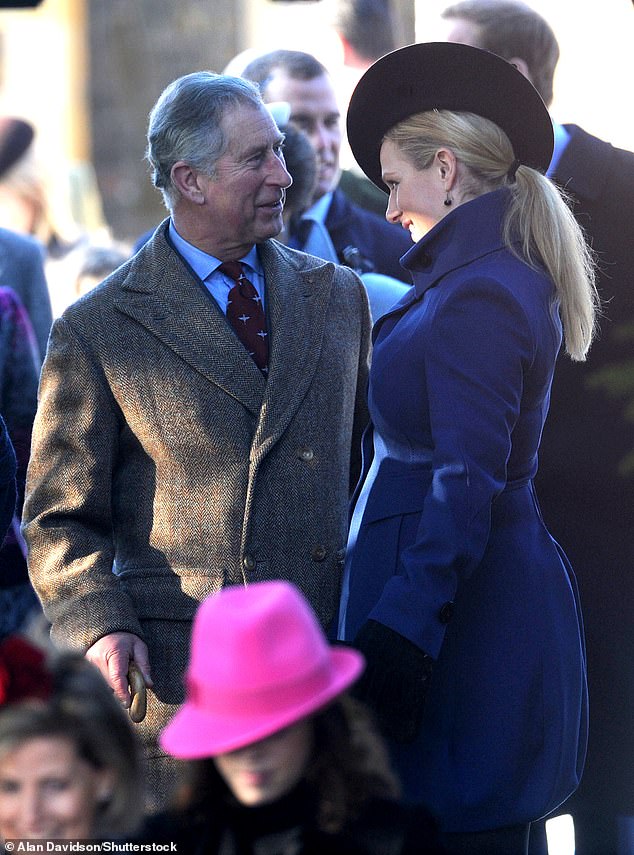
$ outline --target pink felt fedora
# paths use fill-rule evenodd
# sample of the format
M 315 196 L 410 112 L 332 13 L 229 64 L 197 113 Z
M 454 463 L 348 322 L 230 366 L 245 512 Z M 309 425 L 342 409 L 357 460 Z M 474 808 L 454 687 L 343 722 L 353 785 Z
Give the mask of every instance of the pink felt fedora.
M 321 709 L 351 685 L 361 673 L 365 662 L 361 654 L 350 648 L 330 646 L 311 608 L 297 588 L 284 581 L 253 583 L 246 587 L 229 587 L 203 601 L 196 614 L 192 634 L 190 659 L 186 676 L 186 701 L 161 734 L 160 744 L 168 754 L 181 758 L 209 757 L 235 750 L 260 740 Z

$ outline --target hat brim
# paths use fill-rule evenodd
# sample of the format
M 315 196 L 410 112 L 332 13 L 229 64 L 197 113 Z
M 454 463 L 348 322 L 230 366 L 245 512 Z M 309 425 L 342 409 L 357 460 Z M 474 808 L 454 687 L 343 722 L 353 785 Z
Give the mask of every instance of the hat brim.
M 259 714 L 245 708 L 242 715 L 223 716 L 209 713 L 187 700 L 171 721 L 163 730 L 159 739 L 160 746 L 170 755 L 182 759 L 196 759 L 215 756 L 239 749 L 265 738 L 323 708 L 349 687 L 360 675 L 364 667 L 364 659 L 357 650 L 335 647 L 330 650 L 331 664 L 331 679 L 319 693 L 310 696 L 300 703 L 285 704 L 283 692 L 280 692 L 280 707 L 273 713 Z
M 385 134 L 397 124 L 412 115 L 434 109 L 473 113 L 493 121 L 508 135 L 518 162 L 546 173 L 552 156 L 554 136 L 551 118 L 541 96 L 526 77 L 507 61 L 492 53 L 467 45 L 445 42 L 430 42 L 410 45 L 383 56 L 364 73 L 352 94 L 347 115 L 347 130 L 350 147 L 363 172 L 382 190 L 387 190 L 381 178 L 380 151 Z

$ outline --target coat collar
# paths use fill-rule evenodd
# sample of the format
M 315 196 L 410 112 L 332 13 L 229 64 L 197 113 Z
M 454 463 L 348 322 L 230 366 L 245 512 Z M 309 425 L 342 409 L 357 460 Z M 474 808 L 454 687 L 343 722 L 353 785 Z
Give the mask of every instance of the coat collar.
M 267 317 L 270 333 L 269 377 L 266 381 L 230 327 L 224 314 L 205 288 L 165 237 L 169 220 L 165 220 L 150 240 L 131 261 L 114 304 L 116 309 L 130 317 L 147 329 L 192 368 L 240 402 L 259 419 L 255 438 L 261 443 L 279 435 L 293 415 L 314 375 L 319 358 L 334 272 L 333 264 L 308 262 L 308 257 L 271 240 L 259 245 L 258 249 L 264 272 L 267 291 Z
M 605 190 L 612 164 L 614 150 L 611 144 L 587 133 L 576 125 L 563 125 L 570 138 L 553 172 L 552 178 L 568 192 L 583 199 L 596 200 Z
M 423 297 L 426 291 L 437 284 L 449 272 L 503 248 L 502 225 L 509 194 L 505 187 L 482 195 L 455 208 L 438 223 L 401 258 L 401 265 L 411 273 L 414 287 L 408 291 L 392 309 L 376 323 L 373 334 L 374 339 L 383 320 L 393 314 L 404 310 Z

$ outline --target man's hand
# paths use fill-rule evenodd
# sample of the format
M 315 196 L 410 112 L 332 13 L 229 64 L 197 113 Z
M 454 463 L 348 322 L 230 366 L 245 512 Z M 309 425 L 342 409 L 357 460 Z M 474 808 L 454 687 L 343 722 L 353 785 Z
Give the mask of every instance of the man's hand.
M 134 661 L 142 673 L 147 686 L 152 687 L 148 652 L 146 644 L 136 635 L 126 632 L 116 632 L 104 636 L 94 643 L 86 652 L 86 658 L 97 667 L 122 703 L 125 708 L 129 708 L 131 700 L 127 676 L 130 661 Z

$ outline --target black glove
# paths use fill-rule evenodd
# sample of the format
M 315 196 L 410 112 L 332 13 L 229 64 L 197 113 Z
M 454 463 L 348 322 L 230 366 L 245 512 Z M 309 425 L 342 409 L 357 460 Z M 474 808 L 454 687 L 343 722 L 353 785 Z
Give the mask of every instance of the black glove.
M 354 694 L 371 708 L 383 734 L 397 742 L 406 743 L 414 741 L 421 727 L 425 699 L 432 673 L 433 659 L 406 638 L 388 627 L 374 620 L 368 620 L 361 628 L 354 641 L 354 646 L 363 653 L 366 659 L 366 668 L 354 690 Z

